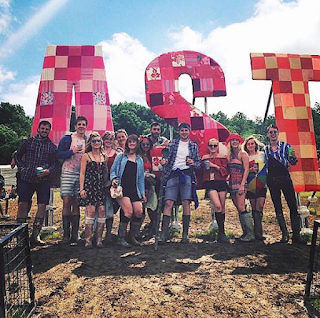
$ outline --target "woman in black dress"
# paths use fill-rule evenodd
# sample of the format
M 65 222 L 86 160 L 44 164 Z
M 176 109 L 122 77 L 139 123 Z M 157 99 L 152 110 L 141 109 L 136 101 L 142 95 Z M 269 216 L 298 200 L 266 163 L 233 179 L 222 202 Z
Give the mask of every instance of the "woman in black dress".
M 119 154 L 115 159 L 110 172 L 110 179 L 112 182 L 112 186 L 121 185 L 123 190 L 123 197 L 116 199 L 121 207 L 120 220 L 118 235 L 118 245 L 126 247 L 130 246 L 125 240 L 127 225 L 131 219 L 131 228 L 129 237 L 132 244 L 137 245 L 141 244 L 136 240 L 135 236 L 139 230 L 143 211 L 142 200 L 146 201 L 144 175 L 144 165 L 143 160 L 139 154 L 139 138 L 135 135 L 130 135 L 127 140 L 125 146 L 125 151 L 123 154 Z

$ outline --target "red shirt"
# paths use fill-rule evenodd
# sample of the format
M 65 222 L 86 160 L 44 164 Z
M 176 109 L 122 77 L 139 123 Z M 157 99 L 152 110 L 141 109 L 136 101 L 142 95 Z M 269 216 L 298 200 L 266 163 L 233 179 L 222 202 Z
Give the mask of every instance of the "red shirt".
M 229 174 L 228 167 L 227 168 L 228 160 L 225 158 L 221 158 L 217 157 L 219 158 L 212 158 L 202 159 L 202 164 L 204 173 L 203 174 L 203 180 L 206 181 L 210 181 L 210 172 L 214 172 L 214 180 L 217 181 L 226 181 Z M 205 161 L 208 160 L 212 163 L 217 165 L 221 168 L 220 169 L 214 168 L 212 167 L 208 170 L 205 169 L 204 161 Z

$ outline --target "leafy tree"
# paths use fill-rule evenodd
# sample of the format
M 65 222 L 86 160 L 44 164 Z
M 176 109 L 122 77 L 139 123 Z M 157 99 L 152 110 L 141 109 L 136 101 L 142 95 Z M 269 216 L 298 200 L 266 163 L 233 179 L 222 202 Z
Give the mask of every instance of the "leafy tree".
M 23 137 L 29 137 L 31 130 L 32 120 L 30 117 L 26 116 L 23 107 L 19 105 L 14 105 L 7 103 L 1 102 L 0 107 L 0 111 L 1 115 L 0 120 L 0 164 L 6 164 L 10 163 L 12 153 L 16 150 L 19 144 Z
M 165 121 L 151 111 L 151 109 L 137 104 L 132 102 L 131 103 L 125 102 L 117 105 L 111 105 L 114 127 L 115 131 L 121 128 L 125 128 L 128 134 L 134 134 L 138 135 L 145 134 L 149 133 L 150 128 L 150 124 L 155 121 L 159 122 L 163 128 L 163 132 L 162 134 L 168 137 L 169 133 L 168 126 Z
M 0 124 L 0 141 L 1 139 L 0 148 L 0 164 L 6 164 L 10 163 L 12 154 L 17 148 L 19 144 L 20 140 L 16 132 L 12 129 L 6 125 L 2 124 Z
M 31 128 L 32 124 L 32 120 L 30 117 L 26 116 L 25 112 L 22 106 L 18 105 L 13 105 L 9 103 L 7 103 L 1 102 L 0 107 L 0 114 L 1 112 L 0 120 L 0 124 L 3 124 L 15 131 L 19 137 L 25 136 L 26 137 L 30 135 Z

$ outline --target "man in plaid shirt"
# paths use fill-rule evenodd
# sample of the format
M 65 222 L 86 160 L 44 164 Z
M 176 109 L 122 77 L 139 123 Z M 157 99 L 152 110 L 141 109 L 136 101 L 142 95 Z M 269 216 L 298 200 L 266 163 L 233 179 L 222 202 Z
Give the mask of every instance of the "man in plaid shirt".
M 190 204 L 192 200 L 196 201 L 195 184 L 195 173 L 194 169 L 199 169 L 201 166 L 201 162 L 198 145 L 189 139 L 190 133 L 190 125 L 187 123 L 181 123 L 178 128 L 179 135 L 180 137 L 170 142 L 166 149 L 167 155 L 160 161 L 163 167 L 162 174 L 162 181 L 165 186 L 165 204 L 163 214 L 162 233 L 160 242 L 166 242 L 168 238 L 168 231 L 171 215 L 172 208 L 175 202 L 177 202 L 181 200 L 183 208 L 183 226 L 182 243 L 189 243 L 188 234 L 191 213 Z
M 37 136 L 31 137 L 21 144 L 16 154 L 16 161 L 21 177 L 19 187 L 19 201 L 17 217 L 17 223 L 25 223 L 27 218 L 28 204 L 35 191 L 37 195 L 38 210 L 34 221 L 32 234 L 30 240 L 32 246 L 45 244 L 38 238 L 40 233 L 45 215 L 46 210 L 46 206 L 49 202 L 50 194 L 50 185 L 49 178 L 55 171 L 58 165 L 58 161 L 56 155 L 57 148 L 48 137 L 51 129 L 51 124 L 47 121 L 41 121 L 39 124 L 37 132 L 39 132 Z

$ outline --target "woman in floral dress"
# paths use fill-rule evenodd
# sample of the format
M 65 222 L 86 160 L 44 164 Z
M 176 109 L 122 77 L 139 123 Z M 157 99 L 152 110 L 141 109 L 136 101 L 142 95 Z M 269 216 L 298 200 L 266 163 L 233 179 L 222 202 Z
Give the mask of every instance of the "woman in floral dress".
M 85 248 L 92 248 L 92 244 L 93 228 L 96 212 L 98 213 L 97 224 L 97 247 L 99 248 L 103 247 L 102 240 L 102 236 L 106 219 L 105 212 L 105 206 L 106 200 L 105 189 L 108 178 L 107 158 L 102 151 L 102 139 L 98 132 L 92 132 L 88 140 L 86 147 L 86 152 L 82 157 L 80 175 L 80 205 L 88 207 L 87 208 L 85 232 Z

